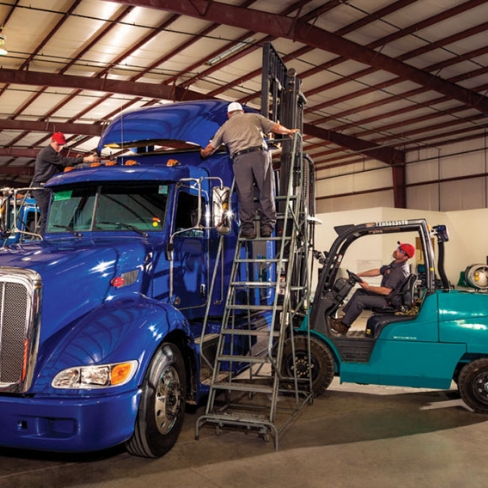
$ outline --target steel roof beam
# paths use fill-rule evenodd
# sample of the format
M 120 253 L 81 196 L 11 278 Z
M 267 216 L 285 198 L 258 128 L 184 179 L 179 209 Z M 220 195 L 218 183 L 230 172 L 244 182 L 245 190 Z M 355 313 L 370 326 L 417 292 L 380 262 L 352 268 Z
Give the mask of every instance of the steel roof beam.
M 11 130 L 28 131 L 53 133 L 59 131 L 68 134 L 84 135 L 94 137 L 99 137 L 104 129 L 102 125 L 90 123 L 42 122 L 5 119 L 0 119 L 0 130 Z
M 308 135 L 329 141 L 335 144 L 364 154 L 371 158 L 381 161 L 393 166 L 398 165 L 403 165 L 405 162 L 405 152 L 394 148 L 380 146 L 375 143 L 359 139 L 315 126 L 310 124 L 304 124 L 304 132 Z
M 8 69 L 0 69 L 0 83 L 9 83 L 25 85 L 44 86 L 53 86 L 71 88 L 75 87 L 84 90 L 115 93 L 123 94 L 127 95 L 172 100 L 190 100 L 213 99 L 212 97 L 182 88 L 150 83 L 113 80 L 106 78 L 101 79 L 81 76 L 53 74 L 41 72 L 12 70 Z
M 295 18 L 249 9 L 245 9 L 212 0 L 181 0 L 177 3 L 172 0 L 112 0 L 118 3 L 127 4 L 167 11 L 245 29 L 257 31 L 281 38 L 285 38 L 300 42 L 328 52 L 332 52 L 340 56 L 389 72 L 457 100 L 488 115 L 488 101 L 484 96 L 390 57 L 308 23 Z
M 212 97 L 178 87 L 145 83 L 93 78 L 78 76 L 53 74 L 29 71 L 0 70 L 0 83 L 10 83 L 34 85 L 66 87 L 71 88 L 75 86 L 82 89 L 131 95 L 145 97 L 159 98 L 182 101 L 189 100 L 214 99 Z M 354 151 L 366 151 L 367 155 L 385 163 L 391 165 L 398 161 L 398 157 L 405 159 L 402 151 L 385 151 L 378 145 L 349 136 L 342 135 L 333 131 L 322 129 L 306 124 L 303 129 L 306 134 L 339 144 L 349 148 Z M 85 135 L 94 135 L 86 132 L 85 124 L 74 124 L 66 123 L 66 125 L 55 123 L 56 129 L 67 133 L 75 133 Z M 19 129 L 18 123 L 28 124 L 27 121 L 2 120 L 2 129 Z M 47 129 L 47 122 L 29 122 L 35 130 L 50 132 L 51 128 Z M 74 125 L 80 126 L 78 131 L 69 130 Z M 101 127 L 94 124 L 93 127 Z

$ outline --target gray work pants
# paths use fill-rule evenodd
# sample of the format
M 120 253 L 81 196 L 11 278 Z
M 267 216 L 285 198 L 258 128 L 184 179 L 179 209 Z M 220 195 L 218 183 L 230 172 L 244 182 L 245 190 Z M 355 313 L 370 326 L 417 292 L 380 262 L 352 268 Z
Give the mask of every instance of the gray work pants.
M 368 291 L 361 288 L 361 289 L 356 290 L 352 297 L 346 305 L 343 310 L 345 314 L 341 321 L 345 325 L 349 328 L 363 310 L 369 310 L 373 308 L 387 306 L 388 302 L 386 296 L 376 294 Z
M 257 151 L 255 152 L 242 154 L 234 158 L 233 167 L 238 195 L 239 204 L 240 208 L 239 212 L 241 224 L 241 231 L 254 230 L 255 207 L 254 203 L 255 189 L 254 183 L 257 189 L 260 209 L 261 209 L 261 225 L 274 229 L 276 221 L 276 211 L 273 193 L 274 191 L 274 175 L 272 167 L 271 158 L 268 152 L 264 151 Z

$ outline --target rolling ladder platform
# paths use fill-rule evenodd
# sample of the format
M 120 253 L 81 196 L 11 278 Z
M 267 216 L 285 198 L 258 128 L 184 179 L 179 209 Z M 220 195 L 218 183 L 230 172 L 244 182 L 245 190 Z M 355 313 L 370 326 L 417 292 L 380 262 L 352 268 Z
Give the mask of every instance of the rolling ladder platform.
M 298 133 L 293 139 L 293 153 L 296 168 L 290 175 L 287 194 L 276 198 L 278 209 L 277 218 L 276 237 L 249 240 L 239 236 L 235 254 L 213 369 L 205 414 L 199 417 L 196 424 L 196 439 L 199 439 L 199 429 L 205 425 L 214 426 L 217 435 L 224 429 L 236 429 L 256 432 L 266 440 L 273 438 L 277 450 L 279 435 L 305 406 L 313 401 L 311 374 L 298 376 L 294 361 L 294 326 L 299 314 L 308 308 L 309 292 L 309 279 L 307 271 L 304 279 L 296 279 L 299 257 L 308 254 L 307 223 L 307 208 L 303 200 L 304 191 L 295 185 L 294 179 L 299 180 L 303 170 L 302 152 L 296 149 L 301 141 Z M 286 367 L 283 363 L 285 343 L 289 352 Z M 302 358 L 301 370 L 311 371 L 310 363 L 304 367 Z M 240 353 L 243 349 L 249 351 L 244 355 Z

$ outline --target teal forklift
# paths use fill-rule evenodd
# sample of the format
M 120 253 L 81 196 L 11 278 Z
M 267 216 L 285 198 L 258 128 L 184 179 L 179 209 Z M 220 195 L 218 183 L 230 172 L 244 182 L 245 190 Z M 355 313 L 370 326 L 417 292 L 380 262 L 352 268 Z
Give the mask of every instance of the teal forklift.
M 488 413 L 488 294 L 486 289 L 474 288 L 454 289 L 448 281 L 444 268 L 444 244 L 449 240 L 447 228 L 443 225 L 430 228 L 424 219 L 376 222 L 336 227 L 337 237 L 327 253 L 315 253 L 322 267 L 319 271 L 318 283 L 310 312 L 299 326 L 293 345 L 289 340 L 285 347 L 283 373 L 288 374 L 292 368 L 302 366 L 300 375 L 308 379 L 311 370 L 313 393 L 317 396 L 323 394 L 336 375 L 342 383 L 351 383 L 441 389 L 450 389 L 453 380 L 457 385 L 460 395 L 468 407 L 479 413 Z M 361 239 L 393 233 L 392 241 L 415 242 L 421 259 L 400 290 L 401 300 L 397 306 L 373 310 L 367 320 L 365 330 L 352 330 L 345 335 L 339 335 L 330 328 L 330 317 L 335 317 L 361 278 L 342 266 L 349 247 Z M 434 259 L 434 245 L 437 241 L 437 277 Z M 310 347 L 305 339 L 307 333 L 311 334 Z

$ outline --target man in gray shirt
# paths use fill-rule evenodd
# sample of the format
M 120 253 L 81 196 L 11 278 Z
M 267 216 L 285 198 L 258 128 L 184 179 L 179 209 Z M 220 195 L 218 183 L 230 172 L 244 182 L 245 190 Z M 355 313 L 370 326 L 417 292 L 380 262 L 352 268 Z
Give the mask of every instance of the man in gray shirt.
M 398 290 L 410 274 L 410 270 L 407 261 L 415 255 L 415 249 L 412 244 L 398 242 L 399 246 L 393 253 L 394 260 L 388 265 L 385 265 L 380 268 L 365 271 L 356 275 L 360 277 L 373 277 L 381 275 L 382 279 L 380 286 L 371 285 L 364 281 L 358 284 L 362 287 L 357 290 L 344 308 L 345 315 L 340 318 L 330 318 L 330 325 L 331 329 L 343 335 L 347 333 L 351 325 L 358 316 L 366 309 L 388 306 L 393 293 Z
M 63 171 L 66 166 L 74 166 L 83 163 L 91 163 L 95 162 L 99 159 L 94 155 L 74 157 L 64 157 L 60 153 L 66 143 L 66 139 L 63 133 L 57 132 L 52 135 L 50 144 L 42 149 L 38 154 L 36 159 L 33 179 L 31 185 L 33 187 L 41 187 L 55 174 Z M 39 231 L 41 235 L 44 233 L 48 208 L 50 199 L 50 191 L 42 189 L 32 191 L 40 212 Z
M 263 135 L 271 132 L 284 135 L 292 135 L 300 129 L 289 129 L 256 113 L 245 113 L 240 103 L 234 102 L 228 105 L 228 119 L 220 128 L 205 149 L 201 149 L 201 156 L 205 158 L 214 153 L 222 144 L 226 144 L 233 162 L 233 167 L 237 189 L 240 208 L 241 236 L 253 240 L 256 236 L 254 224 L 255 211 L 254 204 L 254 183 L 257 187 L 261 213 L 261 237 L 270 237 L 276 223 L 276 211 L 273 193 L 274 184 L 272 163 Z

